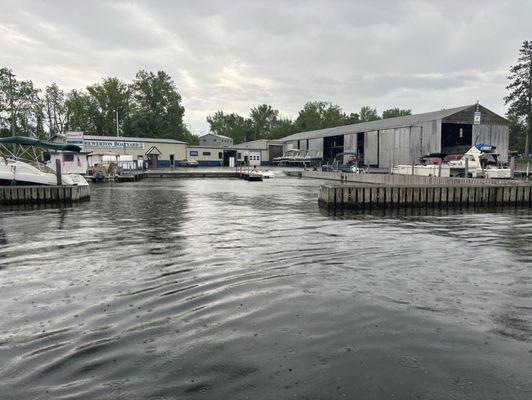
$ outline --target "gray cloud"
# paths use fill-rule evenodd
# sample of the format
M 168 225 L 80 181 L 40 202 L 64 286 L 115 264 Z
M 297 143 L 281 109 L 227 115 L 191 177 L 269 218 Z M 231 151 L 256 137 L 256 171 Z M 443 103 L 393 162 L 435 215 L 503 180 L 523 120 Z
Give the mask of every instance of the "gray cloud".
M 116 76 L 129 81 L 138 69 L 164 69 L 174 77 L 184 101 L 187 121 L 196 131 L 207 130 L 205 116 L 220 109 L 245 114 L 253 106 L 267 101 L 284 115 L 293 117 L 307 100 L 323 100 L 337 102 L 347 112 L 355 111 L 368 103 L 380 109 L 397 106 L 421 112 L 472 103 L 477 100 L 500 113 L 504 113 L 505 76 L 510 65 L 515 62 L 522 40 L 529 39 L 532 4 L 528 1 L 318 1 L 145 1 L 16 1 L 0 0 L 3 12 L 0 16 L 0 44 L 1 64 L 13 68 L 21 78 L 30 78 L 41 87 L 53 81 L 68 89 L 85 87 L 105 76 Z

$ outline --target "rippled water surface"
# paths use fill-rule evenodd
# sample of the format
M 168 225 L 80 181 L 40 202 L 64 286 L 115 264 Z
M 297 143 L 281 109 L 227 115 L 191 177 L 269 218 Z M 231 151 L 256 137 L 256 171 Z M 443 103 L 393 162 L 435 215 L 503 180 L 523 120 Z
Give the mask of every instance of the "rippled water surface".
M 317 209 L 318 181 L 276 178 L 262 183 L 231 180 L 155 180 L 111 186 L 93 186 L 91 203 L 65 209 L 1 210 L 0 218 L 0 399 L 331 399 L 532 399 L 532 212 L 525 210 L 467 213 L 420 212 L 415 215 L 334 215 Z

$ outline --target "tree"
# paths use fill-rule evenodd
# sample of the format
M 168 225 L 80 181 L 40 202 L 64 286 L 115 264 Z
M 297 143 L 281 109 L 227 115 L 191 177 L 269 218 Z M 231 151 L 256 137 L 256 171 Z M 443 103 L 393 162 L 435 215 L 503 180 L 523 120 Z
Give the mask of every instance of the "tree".
M 396 107 L 396 108 L 387 109 L 382 112 L 382 119 L 392 118 L 397 117 L 410 115 L 412 114 L 410 109 L 400 109 Z
M 307 102 L 299 114 L 294 124 L 298 131 L 308 131 L 321 129 L 343 125 L 346 123 L 347 116 L 345 115 L 340 106 L 331 103 L 320 101 L 316 101 L 312 102 Z
M 57 134 L 65 134 L 68 116 L 68 111 L 65 93 L 60 89 L 55 82 L 45 88 L 44 105 L 49 135 L 50 138 Z
M 511 66 L 509 76 L 507 77 L 510 81 L 509 85 L 505 88 L 510 92 L 504 99 L 506 104 L 510 104 L 508 114 L 518 117 L 525 117 L 527 121 L 527 131 L 524 148 L 525 157 L 528 157 L 530 150 L 530 145 L 532 138 L 532 41 L 524 41 L 520 50 L 517 65 Z
M 36 136 L 38 121 L 36 117 L 36 112 L 41 104 L 39 97 L 39 89 L 35 88 L 31 80 L 23 81 L 18 81 L 10 68 L 0 68 L 0 128 L 5 136 L 6 134 L 17 135 L 27 135 Z
M 131 119 L 131 124 L 129 133 L 138 135 L 179 139 L 184 139 L 190 134 L 183 123 L 183 119 L 185 110 L 181 103 L 181 96 L 178 92 L 174 82 L 168 74 L 163 71 L 159 71 L 155 74 L 144 70 L 139 70 L 131 86 L 133 94 L 134 107 Z
M 523 148 L 524 150 L 527 133 L 527 127 L 524 118 L 516 116 L 511 114 L 507 114 L 507 118 L 509 121 L 509 149 L 517 151 L 522 151 Z
M 100 135 L 113 135 L 117 129 L 117 111 L 118 117 L 119 131 L 128 132 L 129 117 L 131 110 L 131 91 L 128 85 L 117 78 L 106 77 L 100 84 L 95 84 L 87 87 L 87 91 L 91 98 L 91 105 L 89 117 L 91 118 L 95 128 L 95 134 Z
M 297 129 L 292 120 L 288 118 L 280 118 L 277 122 L 276 126 L 272 128 L 268 138 L 271 139 L 278 139 L 292 134 L 297 133 Z
M 360 118 L 360 122 L 368 122 L 370 121 L 379 120 L 380 118 L 378 114 L 376 109 L 369 106 L 363 106 L 360 110 L 359 116 Z
M 96 133 L 96 126 L 95 122 L 98 111 L 98 107 L 93 98 L 85 92 L 73 89 L 67 94 L 65 103 L 68 111 L 67 125 L 66 130 L 75 131 L 81 131 L 92 134 Z
M 214 115 L 208 115 L 206 119 L 210 126 L 210 132 L 230 137 L 237 143 L 245 142 L 251 140 L 253 136 L 253 124 L 251 120 L 243 117 L 235 113 L 226 114 L 222 111 L 217 111 Z
M 274 109 L 270 105 L 262 104 L 250 110 L 250 118 L 252 122 L 254 134 L 253 140 L 269 138 L 270 134 L 272 130 L 278 123 L 278 119 L 279 111 Z
M 347 115 L 346 122 L 348 124 L 356 124 L 361 122 L 360 119 L 360 117 L 358 113 L 350 113 L 348 117 Z

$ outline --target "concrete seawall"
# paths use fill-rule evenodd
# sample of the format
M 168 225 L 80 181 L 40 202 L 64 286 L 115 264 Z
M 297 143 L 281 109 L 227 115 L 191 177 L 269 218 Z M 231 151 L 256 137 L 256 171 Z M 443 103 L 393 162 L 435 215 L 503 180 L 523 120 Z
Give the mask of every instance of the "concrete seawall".
M 532 185 L 528 184 L 514 185 L 491 185 L 465 184 L 445 185 L 418 185 L 414 186 L 396 185 L 378 185 L 357 184 L 353 185 L 321 185 L 318 199 L 320 206 L 330 208 L 374 209 L 383 208 L 419 207 L 464 207 L 473 206 L 478 207 L 501 206 L 523 206 L 528 207 L 532 206 Z

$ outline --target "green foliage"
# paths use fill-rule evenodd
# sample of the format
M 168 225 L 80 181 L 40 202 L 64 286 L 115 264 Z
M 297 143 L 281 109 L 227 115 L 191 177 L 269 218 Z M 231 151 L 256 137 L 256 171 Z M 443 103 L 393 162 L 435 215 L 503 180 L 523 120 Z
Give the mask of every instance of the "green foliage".
M 215 114 L 207 116 L 207 121 L 210 126 L 210 131 L 213 133 L 227 136 L 233 138 L 235 144 L 252 140 L 254 132 L 251 119 L 245 118 L 235 113 L 226 114 L 222 111 L 217 111 Z
M 0 131 L 3 136 L 14 134 L 17 135 L 36 136 L 42 134 L 42 114 L 38 111 L 42 104 L 39 98 L 39 94 L 40 90 L 34 87 L 32 80 L 22 81 L 17 80 L 12 70 L 8 68 L 0 68 Z
M 298 131 L 309 131 L 344 125 L 346 124 L 347 117 L 340 106 L 328 102 L 318 101 L 310 102 L 305 104 L 294 123 Z
M 142 136 L 150 136 L 183 140 L 191 133 L 184 127 L 183 119 L 185 110 L 181 103 L 182 99 L 171 77 L 165 71 L 158 71 L 156 75 L 152 72 L 141 70 L 137 72 L 136 77 L 131 86 L 134 104 L 132 108 L 130 123 L 128 134 Z
M 279 111 L 274 109 L 270 105 L 262 104 L 250 110 L 250 117 L 253 128 L 253 140 L 268 138 L 273 128 L 274 128 L 278 125 L 278 121 Z
M 36 112 L 41 115 L 43 120 L 42 125 L 44 125 L 44 119 L 46 119 L 48 127 L 48 136 L 51 137 L 56 134 L 62 134 L 66 131 L 68 116 L 68 111 L 65 92 L 60 89 L 56 83 L 53 83 L 46 87 L 45 91 L 43 107 Z
M 525 143 L 527 132 L 527 126 L 524 119 L 512 114 L 507 114 L 507 118 L 509 122 L 509 149 L 521 153 L 525 147 Z
M 211 132 L 233 138 L 235 143 L 259 139 L 279 139 L 298 132 L 315 130 L 376 120 L 380 119 L 376 109 L 368 106 L 362 107 L 359 113 L 351 113 L 347 115 L 340 106 L 329 102 L 319 101 L 313 101 L 305 104 L 295 121 L 287 118 L 279 118 L 279 111 L 266 104 L 262 104 L 250 110 L 249 119 L 234 113 L 226 114 L 222 111 L 218 111 L 214 114 L 207 117 Z M 410 115 L 412 111 L 395 108 L 383 111 L 383 115 L 387 118 L 394 116 Z
M 91 118 L 95 127 L 95 134 L 100 135 L 112 135 L 116 133 L 116 129 L 117 119 L 116 114 L 118 111 L 119 131 L 120 127 L 125 128 L 129 128 L 131 109 L 131 101 L 132 99 L 130 87 L 125 83 L 116 78 L 107 77 L 103 79 L 102 83 L 92 85 L 87 87 L 88 94 L 91 98 Z M 122 129 L 122 131 L 127 131 L 127 129 Z
M 517 64 L 511 67 L 508 79 L 511 81 L 507 87 L 509 94 L 505 98 L 505 103 L 510 105 L 508 111 L 508 116 L 521 117 L 525 117 L 528 125 L 527 139 L 523 147 L 525 154 L 530 152 L 530 146 L 532 139 L 532 41 L 524 41 L 520 50 Z
M 376 109 L 369 106 L 363 106 L 360 110 L 359 116 L 360 120 L 360 122 L 368 122 L 370 121 L 379 120 L 380 118 L 378 114 Z
M 87 93 L 77 90 L 72 90 L 67 94 L 66 103 L 68 111 L 68 115 L 67 130 L 76 131 L 82 131 L 88 133 L 95 133 L 97 129 L 94 116 L 98 113 L 98 108 L 94 99 Z
M 382 119 L 384 119 L 398 117 L 411 115 L 411 111 L 412 110 L 408 109 L 391 108 L 391 109 L 384 110 L 382 113 Z
M 97 135 L 115 135 L 118 111 L 119 134 L 126 136 L 138 136 L 168 138 L 186 141 L 193 144 L 199 141 L 183 124 L 184 110 L 180 94 L 170 76 L 164 70 L 155 73 L 142 70 L 137 73 L 135 79 L 131 84 L 114 77 L 106 77 L 99 83 L 88 86 L 85 90 L 72 90 L 67 94 L 54 83 L 47 86 L 43 97 L 39 96 L 40 90 L 34 88 L 32 81 L 17 81 L 11 70 L 7 68 L 0 68 L 0 134 L 9 135 L 13 129 L 16 134 L 48 138 L 58 134 L 63 134 L 68 130 L 78 130 Z

